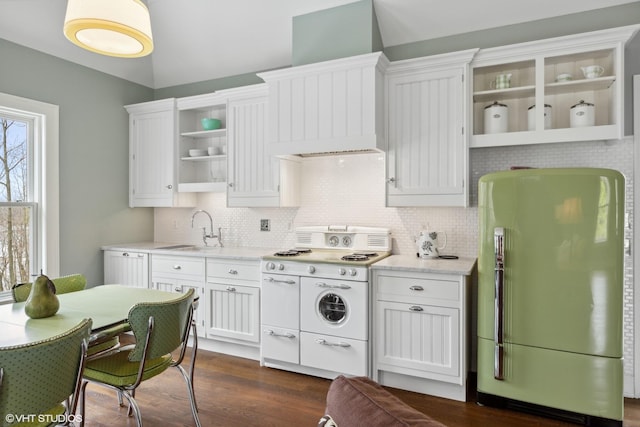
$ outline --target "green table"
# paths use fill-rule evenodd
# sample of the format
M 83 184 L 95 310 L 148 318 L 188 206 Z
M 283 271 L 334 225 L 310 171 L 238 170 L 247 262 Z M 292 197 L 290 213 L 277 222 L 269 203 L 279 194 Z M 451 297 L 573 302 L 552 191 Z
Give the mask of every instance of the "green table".
M 60 302 L 60 310 L 53 316 L 41 319 L 31 319 L 24 312 L 25 302 L 0 305 L 0 347 L 20 345 L 52 337 L 67 331 L 84 319 L 91 318 L 93 322 L 92 327 L 94 332 L 127 322 L 127 318 L 130 308 L 140 302 L 159 302 L 172 300 L 180 296 L 175 293 L 143 288 L 135 288 L 119 285 L 103 285 L 81 291 L 57 295 Z

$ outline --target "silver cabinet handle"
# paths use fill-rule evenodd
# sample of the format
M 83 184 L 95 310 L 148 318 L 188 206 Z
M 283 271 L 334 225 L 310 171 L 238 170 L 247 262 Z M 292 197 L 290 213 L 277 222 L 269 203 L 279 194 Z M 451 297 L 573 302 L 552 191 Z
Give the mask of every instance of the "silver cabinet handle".
M 423 287 L 418 285 L 415 285 L 410 287 L 410 290 L 415 291 L 423 291 L 424 289 Z
M 166 186 L 167 189 L 171 189 L 174 187 L 172 186 L 174 185 L 170 184 Z
M 236 290 L 236 288 L 231 286 L 227 286 L 226 289 L 227 291 L 231 292 L 235 292 Z
M 177 285 L 174 289 L 175 292 L 182 292 L 182 288 L 178 286 Z
M 123 255 L 121 256 L 125 257 L 129 257 L 130 255 L 129 253 L 125 252 L 121 254 Z
M 334 343 L 326 341 L 325 339 L 316 339 L 315 342 L 321 345 L 332 346 L 338 347 L 347 348 L 351 346 L 349 343 L 341 342 Z
M 422 307 L 418 306 L 412 306 L 408 308 L 410 309 L 408 310 L 416 312 L 420 312 L 424 310 Z
M 275 279 L 271 277 L 266 277 L 268 278 L 264 278 L 264 280 L 269 282 L 270 283 L 278 283 L 293 284 L 291 285 L 296 284 L 296 281 L 291 279 L 285 280 L 281 280 Z
M 229 269 L 228 272 L 230 274 L 237 275 L 238 273 L 238 271 L 234 269 Z
M 231 188 L 233 188 L 234 184 L 232 183 L 228 183 L 228 186 Z
M 182 266 L 181 268 L 181 265 L 174 265 L 172 268 L 175 270 L 181 270 Z
M 322 282 L 318 282 L 317 281 L 316 286 L 324 288 L 341 289 L 345 290 L 350 289 L 351 289 L 351 286 L 343 284 L 337 285 L 330 285 L 326 283 Z
M 295 335 L 291 333 L 277 333 L 272 330 L 264 330 L 265 333 L 271 336 L 278 337 L 282 337 L 291 339 L 295 338 Z
M 395 182 L 395 178 L 393 177 L 391 177 L 387 179 L 388 184 L 389 183 L 393 183 Z
M 504 334 L 504 274 L 505 252 L 504 245 L 505 235 L 505 231 L 503 227 L 495 227 L 494 232 L 495 273 L 494 317 L 494 378 L 498 380 L 503 380 L 504 358 L 504 348 L 503 344 Z

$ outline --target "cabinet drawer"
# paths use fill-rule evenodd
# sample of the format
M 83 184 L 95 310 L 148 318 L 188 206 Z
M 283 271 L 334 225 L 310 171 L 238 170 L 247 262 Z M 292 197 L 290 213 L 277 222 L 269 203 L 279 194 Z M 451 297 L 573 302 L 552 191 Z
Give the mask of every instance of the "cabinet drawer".
M 208 259 L 207 262 L 207 279 L 214 279 L 214 281 L 221 278 L 228 279 L 256 281 L 260 281 L 260 265 L 259 261 L 228 260 Z
M 367 355 L 367 342 L 363 341 L 336 337 L 327 335 L 314 334 L 305 332 L 300 332 L 300 361 L 301 365 L 338 372 L 349 375 L 358 376 L 368 376 Z
M 275 360 L 289 363 L 298 364 L 300 359 L 299 354 L 299 331 L 295 330 L 276 327 L 268 325 L 262 325 L 262 335 L 261 350 L 263 359 Z
M 203 258 L 189 257 L 180 257 L 156 255 L 152 255 L 151 269 L 152 271 L 152 281 L 156 276 L 179 277 L 189 278 L 197 280 L 202 280 L 205 276 L 205 264 Z
M 459 280 L 447 280 L 443 278 L 430 278 L 418 277 L 409 275 L 405 276 L 393 276 L 379 275 L 377 283 L 377 300 L 408 301 L 412 301 L 418 299 L 426 299 L 456 301 L 460 300 L 460 293 Z

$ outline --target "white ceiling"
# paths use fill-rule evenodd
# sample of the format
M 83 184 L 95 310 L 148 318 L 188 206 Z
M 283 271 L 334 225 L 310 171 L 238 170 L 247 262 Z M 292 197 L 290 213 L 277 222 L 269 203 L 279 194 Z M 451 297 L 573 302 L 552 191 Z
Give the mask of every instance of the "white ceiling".
M 124 59 L 101 56 L 81 49 L 67 41 L 62 32 L 67 0 L 0 0 L 0 37 L 13 42 L 153 88 L 160 88 L 288 66 L 291 62 L 292 17 L 353 2 L 355 0 L 146 0 L 150 11 L 155 48 L 150 56 L 138 59 Z M 383 42 L 385 47 L 578 12 L 634 2 L 638 0 L 536 0 L 532 1 L 496 0 L 373 0 Z

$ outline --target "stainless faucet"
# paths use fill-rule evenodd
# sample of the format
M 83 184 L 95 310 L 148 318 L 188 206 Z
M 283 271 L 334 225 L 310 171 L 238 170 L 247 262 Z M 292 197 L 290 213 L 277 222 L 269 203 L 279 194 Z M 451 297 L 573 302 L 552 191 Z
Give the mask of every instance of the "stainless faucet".
M 207 215 L 209 219 L 210 223 L 210 233 L 206 233 L 206 227 L 202 227 L 203 233 L 202 238 L 205 246 L 208 246 L 207 238 L 217 238 L 219 247 L 223 247 L 221 232 L 221 227 L 218 227 L 218 234 L 216 235 L 213 234 L 213 220 L 211 216 L 207 211 L 203 210 L 198 210 L 193 213 L 191 221 L 191 227 L 194 228 L 194 219 L 198 213 L 203 213 Z

